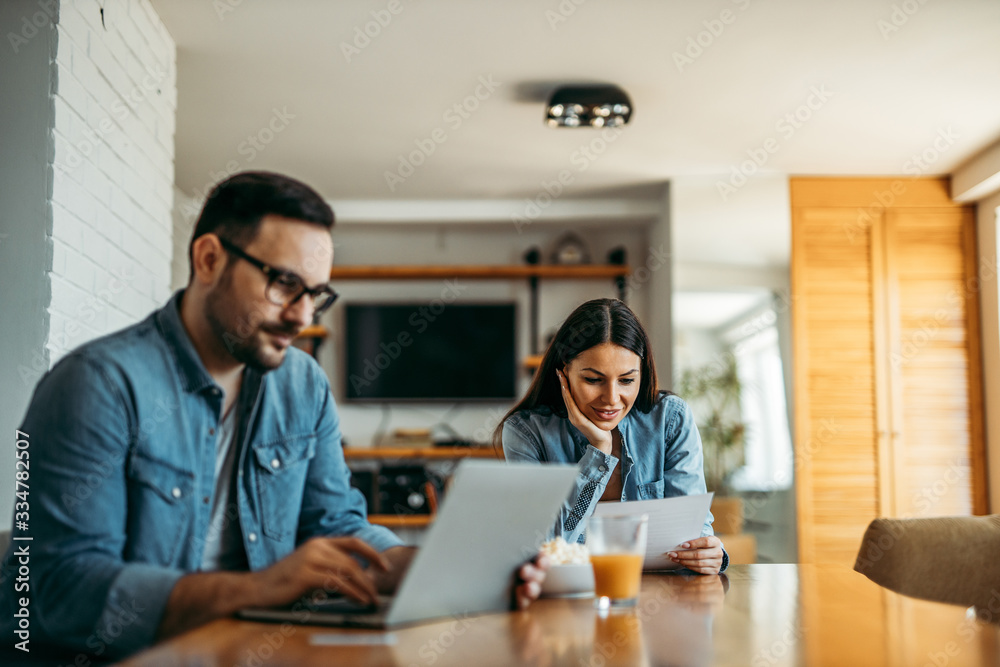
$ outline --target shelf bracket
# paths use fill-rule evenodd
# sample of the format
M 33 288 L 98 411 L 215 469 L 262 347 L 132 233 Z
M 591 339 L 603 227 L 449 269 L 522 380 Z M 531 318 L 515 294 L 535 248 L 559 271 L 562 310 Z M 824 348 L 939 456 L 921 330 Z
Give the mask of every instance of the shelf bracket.
M 538 293 L 539 279 L 536 275 L 528 278 L 530 301 L 530 324 L 531 346 L 531 353 L 535 355 L 539 354 L 539 297 Z

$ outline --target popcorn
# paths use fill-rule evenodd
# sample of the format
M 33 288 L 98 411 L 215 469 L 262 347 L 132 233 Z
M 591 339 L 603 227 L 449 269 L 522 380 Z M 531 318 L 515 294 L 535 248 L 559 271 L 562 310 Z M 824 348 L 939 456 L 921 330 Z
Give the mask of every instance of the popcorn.
M 547 555 L 553 565 L 574 564 L 585 564 L 589 563 L 589 553 L 585 545 L 581 544 L 570 544 L 566 542 L 564 538 L 560 536 L 541 544 L 540 553 Z

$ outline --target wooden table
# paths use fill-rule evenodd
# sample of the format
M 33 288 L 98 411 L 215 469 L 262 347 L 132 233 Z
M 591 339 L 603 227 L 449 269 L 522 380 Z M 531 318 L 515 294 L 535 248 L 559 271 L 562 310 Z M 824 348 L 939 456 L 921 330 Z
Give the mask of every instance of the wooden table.
M 748 667 L 793 665 L 945 667 L 1000 664 L 1000 625 L 981 621 L 971 609 L 906 598 L 881 588 L 846 567 L 796 565 L 736 565 L 724 578 L 669 575 L 645 575 L 639 604 L 635 612 L 601 617 L 592 607 L 592 600 L 541 600 L 526 612 L 451 619 L 395 630 L 388 633 L 220 620 L 136 656 L 125 665 L 260 667 L 267 665 L 565 665 L 597 667 L 608 665 L 729 665 Z M 315 646 L 325 638 L 364 642 L 368 645 Z M 995 597 L 1000 611 L 1000 590 Z

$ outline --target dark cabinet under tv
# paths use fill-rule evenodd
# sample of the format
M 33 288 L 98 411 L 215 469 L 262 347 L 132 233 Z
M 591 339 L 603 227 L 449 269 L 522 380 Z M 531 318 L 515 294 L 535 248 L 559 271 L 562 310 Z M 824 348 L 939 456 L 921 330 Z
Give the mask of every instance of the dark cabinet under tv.
M 362 484 L 372 484 L 371 494 L 378 494 L 377 469 L 384 467 L 390 467 L 396 469 L 403 467 L 419 467 L 431 462 L 454 461 L 465 458 L 502 458 L 490 447 L 437 447 L 344 447 L 344 454 L 349 466 L 355 462 L 374 462 L 378 465 L 371 481 L 363 480 Z M 399 511 L 394 513 L 369 514 L 368 519 L 372 523 L 392 528 L 420 528 L 429 525 L 433 519 L 434 512 Z

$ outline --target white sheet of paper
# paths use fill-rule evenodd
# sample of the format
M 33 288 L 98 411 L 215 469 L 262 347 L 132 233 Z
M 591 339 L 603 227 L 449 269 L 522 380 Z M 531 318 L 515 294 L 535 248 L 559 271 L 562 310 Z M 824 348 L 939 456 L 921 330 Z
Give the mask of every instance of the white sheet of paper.
M 595 515 L 647 514 L 649 517 L 647 531 L 647 545 L 643 566 L 643 570 L 657 570 L 680 569 L 680 565 L 670 560 L 666 552 L 677 549 L 681 543 L 701 536 L 702 528 L 710 508 L 712 498 L 714 494 L 710 493 L 641 501 L 611 502 L 598 503 L 594 511 Z

